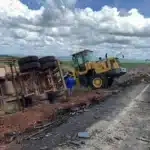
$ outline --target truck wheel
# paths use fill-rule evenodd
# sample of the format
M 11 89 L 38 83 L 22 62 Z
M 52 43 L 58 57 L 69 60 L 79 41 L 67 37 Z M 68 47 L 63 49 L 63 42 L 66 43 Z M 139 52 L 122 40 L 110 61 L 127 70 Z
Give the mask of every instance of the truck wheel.
M 33 71 L 31 70 L 39 70 L 40 68 L 40 63 L 38 62 L 29 62 L 31 63 L 27 63 L 21 66 L 20 67 L 20 71 L 21 73 Z
M 19 66 L 21 66 L 27 63 L 32 62 L 38 62 L 38 57 L 36 56 L 29 56 L 21 58 L 18 60 L 18 62 Z
M 48 62 L 46 63 L 42 65 L 41 64 L 41 68 L 42 70 L 53 69 L 57 67 L 57 66 L 56 62 Z
M 52 62 L 56 61 L 56 58 L 53 56 L 45 56 L 47 57 L 43 57 L 39 59 L 40 64 L 42 64 L 42 65 L 48 62 Z
M 55 91 L 55 96 L 58 97 L 62 97 L 65 93 L 65 91 L 57 91 L 56 93 Z
M 93 77 L 92 77 L 90 81 L 91 81 L 91 87 L 94 89 L 107 88 L 108 84 L 108 79 L 104 76 L 97 75 Z
M 54 103 L 56 98 L 55 94 L 56 93 L 52 91 L 47 93 L 47 97 L 49 101 L 49 103 Z

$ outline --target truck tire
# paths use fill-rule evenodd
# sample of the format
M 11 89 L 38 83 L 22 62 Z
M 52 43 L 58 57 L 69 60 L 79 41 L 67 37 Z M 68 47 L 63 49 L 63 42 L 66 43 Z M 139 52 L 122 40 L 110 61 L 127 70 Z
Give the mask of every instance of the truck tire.
M 45 56 L 47 57 L 43 57 L 39 59 L 40 64 L 42 65 L 48 62 L 52 62 L 56 61 L 56 58 L 53 56 Z
M 54 103 L 56 98 L 55 94 L 56 93 L 52 91 L 47 93 L 47 97 L 49 101 L 49 103 Z
M 19 67 L 20 66 L 21 66 L 27 63 L 34 62 L 38 62 L 38 57 L 36 56 L 29 56 L 21 58 L 18 60 Z
M 48 92 L 47 95 L 48 99 L 50 103 L 54 103 L 57 99 L 63 97 L 65 95 L 65 91 L 54 91 L 56 92 L 52 91 L 50 92 Z
M 56 62 L 48 62 L 42 65 L 41 63 L 41 68 L 42 70 L 53 69 L 57 67 L 57 66 Z
M 62 97 L 65 93 L 65 91 L 56 91 L 55 94 L 56 97 Z
M 25 97 L 23 96 L 20 100 L 21 105 L 22 107 L 27 108 L 30 106 L 32 106 L 33 102 L 33 101 L 32 97 L 28 96 L 29 97 Z
M 38 70 L 42 67 L 40 67 L 40 63 L 38 62 L 29 62 L 31 63 L 27 63 L 21 66 L 20 67 L 20 71 L 21 73 L 33 71 L 31 70 Z

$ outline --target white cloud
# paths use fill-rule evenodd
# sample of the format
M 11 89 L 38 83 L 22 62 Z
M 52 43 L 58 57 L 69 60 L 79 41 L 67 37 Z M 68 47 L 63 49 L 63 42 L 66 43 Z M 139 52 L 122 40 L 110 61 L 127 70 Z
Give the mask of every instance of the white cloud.
M 99 55 L 104 55 L 105 51 L 109 54 L 118 54 L 119 52 L 124 53 L 126 57 L 138 58 L 147 57 L 150 53 L 150 46 L 149 42 L 150 38 L 150 18 L 146 18 L 135 9 L 131 9 L 130 11 L 120 10 L 120 11 L 115 8 L 104 6 L 100 11 L 94 11 L 90 8 L 83 9 L 79 9 L 75 8 L 76 0 L 47 0 L 42 7 L 38 10 L 32 10 L 18 0 L 6 0 L 2 3 L 0 3 L 0 53 L 3 54 L 24 54 L 28 55 L 32 54 L 45 55 L 68 55 L 72 49 L 85 48 L 89 48 L 99 53 Z

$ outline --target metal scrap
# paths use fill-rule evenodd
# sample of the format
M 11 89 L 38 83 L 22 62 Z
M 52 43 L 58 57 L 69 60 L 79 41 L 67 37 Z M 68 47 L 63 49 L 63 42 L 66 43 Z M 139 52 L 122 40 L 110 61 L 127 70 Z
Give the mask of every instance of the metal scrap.
M 49 128 L 53 126 L 59 126 L 59 125 L 64 123 L 68 118 L 68 116 L 64 116 L 63 118 L 62 116 L 60 120 L 60 118 L 57 120 L 47 124 L 43 126 L 43 129 L 39 128 L 41 129 L 36 132 L 22 139 L 25 140 L 29 140 L 35 136 L 41 133 Z
M 41 146 L 40 150 L 48 150 L 48 147 L 46 146 L 42 147 Z
M 76 146 L 80 146 L 81 144 L 81 142 L 79 141 L 71 141 L 68 143 L 72 144 Z
M 135 138 L 138 140 L 145 142 L 150 143 L 150 140 L 143 138 Z

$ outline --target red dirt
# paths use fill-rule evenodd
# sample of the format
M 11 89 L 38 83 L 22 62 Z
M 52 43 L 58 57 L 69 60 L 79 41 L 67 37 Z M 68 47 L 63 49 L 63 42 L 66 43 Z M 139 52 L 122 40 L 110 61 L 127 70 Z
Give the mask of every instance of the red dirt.
M 7 150 L 7 146 L 5 145 L 0 145 L 0 150 Z
M 40 104 L 38 105 L 24 110 L 24 112 L 19 112 L 9 115 L 7 115 L 0 117 L 0 136 L 1 138 L 4 137 L 4 134 L 10 132 L 16 131 L 18 132 L 22 132 L 26 129 L 32 127 L 39 121 L 43 121 L 48 119 L 50 120 L 54 120 L 56 116 L 56 110 L 61 108 L 64 109 L 71 108 L 79 105 L 84 103 L 85 104 L 89 104 L 93 98 L 96 100 L 101 100 L 105 95 L 96 94 L 96 92 L 83 92 L 81 93 L 76 94 L 80 96 L 78 96 L 70 97 L 68 101 L 68 102 L 52 104 Z

